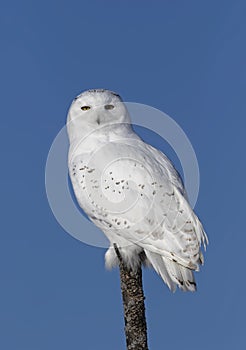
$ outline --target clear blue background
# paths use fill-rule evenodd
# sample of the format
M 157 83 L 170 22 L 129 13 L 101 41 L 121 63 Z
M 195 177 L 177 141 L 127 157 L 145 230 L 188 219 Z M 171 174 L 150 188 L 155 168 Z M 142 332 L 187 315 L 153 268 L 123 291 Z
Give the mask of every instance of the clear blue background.
M 155 273 L 149 270 L 144 271 L 144 281 L 150 349 L 244 349 L 246 340 L 245 329 L 245 251 L 246 239 L 244 223 L 245 213 L 245 136 L 246 46 L 245 1 L 192 0 L 148 1 L 84 1 L 80 0 L 60 1 L 6 1 L 2 2 L 0 16 L 1 48 L 1 177 L 1 248 L 0 348 L 6 350 L 125 349 L 123 318 L 118 271 L 107 272 L 104 267 L 104 250 L 84 245 L 67 234 L 55 220 L 47 202 L 44 183 L 45 162 L 52 141 L 64 123 L 70 102 L 82 89 L 103 87 L 117 91 L 127 101 L 149 104 L 166 112 L 180 124 L 191 140 L 199 161 L 201 176 L 201 188 L 196 210 L 204 223 L 210 238 L 210 245 L 206 255 L 206 264 L 197 276 L 198 292 L 193 294 L 179 292 L 172 294 Z

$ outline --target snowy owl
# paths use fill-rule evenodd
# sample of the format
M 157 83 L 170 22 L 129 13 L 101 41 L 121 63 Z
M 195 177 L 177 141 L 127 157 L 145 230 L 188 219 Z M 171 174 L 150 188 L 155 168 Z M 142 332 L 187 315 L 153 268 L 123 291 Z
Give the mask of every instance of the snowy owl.
M 199 271 L 199 265 L 203 263 L 203 256 L 200 248 L 202 244 L 205 250 L 208 240 L 201 223 L 189 205 L 181 179 L 170 161 L 164 154 L 143 141 L 132 129 L 130 117 L 126 107 L 119 95 L 108 90 L 96 89 L 83 92 L 74 99 L 69 110 L 67 120 L 67 128 L 70 144 L 68 160 L 69 172 L 75 195 L 80 206 L 88 216 L 92 222 L 102 230 L 110 242 L 110 246 L 105 255 L 105 261 L 106 267 L 110 268 L 118 264 L 118 260 L 114 247 L 114 243 L 118 246 L 121 256 L 128 267 L 135 269 L 143 261 L 154 268 L 171 290 L 175 291 L 177 286 L 184 291 L 196 291 L 196 286 L 193 271 Z

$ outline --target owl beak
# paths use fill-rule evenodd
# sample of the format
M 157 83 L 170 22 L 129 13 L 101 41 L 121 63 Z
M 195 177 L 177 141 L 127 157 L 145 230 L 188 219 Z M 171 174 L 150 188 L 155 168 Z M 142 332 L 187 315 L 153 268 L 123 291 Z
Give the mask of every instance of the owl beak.
M 98 116 L 96 120 L 96 121 L 99 126 L 101 122 L 99 116 Z

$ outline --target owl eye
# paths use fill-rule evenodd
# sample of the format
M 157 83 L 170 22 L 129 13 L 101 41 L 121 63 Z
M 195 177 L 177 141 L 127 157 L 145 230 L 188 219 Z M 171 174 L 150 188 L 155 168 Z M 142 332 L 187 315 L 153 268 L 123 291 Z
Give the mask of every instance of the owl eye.
M 92 107 L 88 106 L 83 106 L 82 105 L 81 110 L 85 111 L 90 109 Z
M 106 105 L 103 107 L 107 110 L 112 110 L 114 107 L 114 105 L 108 104 L 109 105 Z

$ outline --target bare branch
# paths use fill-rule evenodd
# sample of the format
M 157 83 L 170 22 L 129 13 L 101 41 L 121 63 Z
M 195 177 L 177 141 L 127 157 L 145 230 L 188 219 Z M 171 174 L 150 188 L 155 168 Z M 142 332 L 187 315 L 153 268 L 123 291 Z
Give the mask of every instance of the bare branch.
M 116 253 L 119 260 L 119 264 L 121 284 L 122 296 L 124 309 L 125 329 L 126 342 L 127 346 L 127 350 L 148 350 L 147 339 L 147 327 L 145 315 L 144 295 L 143 291 L 142 280 L 142 272 L 141 265 L 134 271 L 130 269 L 125 265 L 121 255 L 119 249 L 115 243 L 114 248 Z

